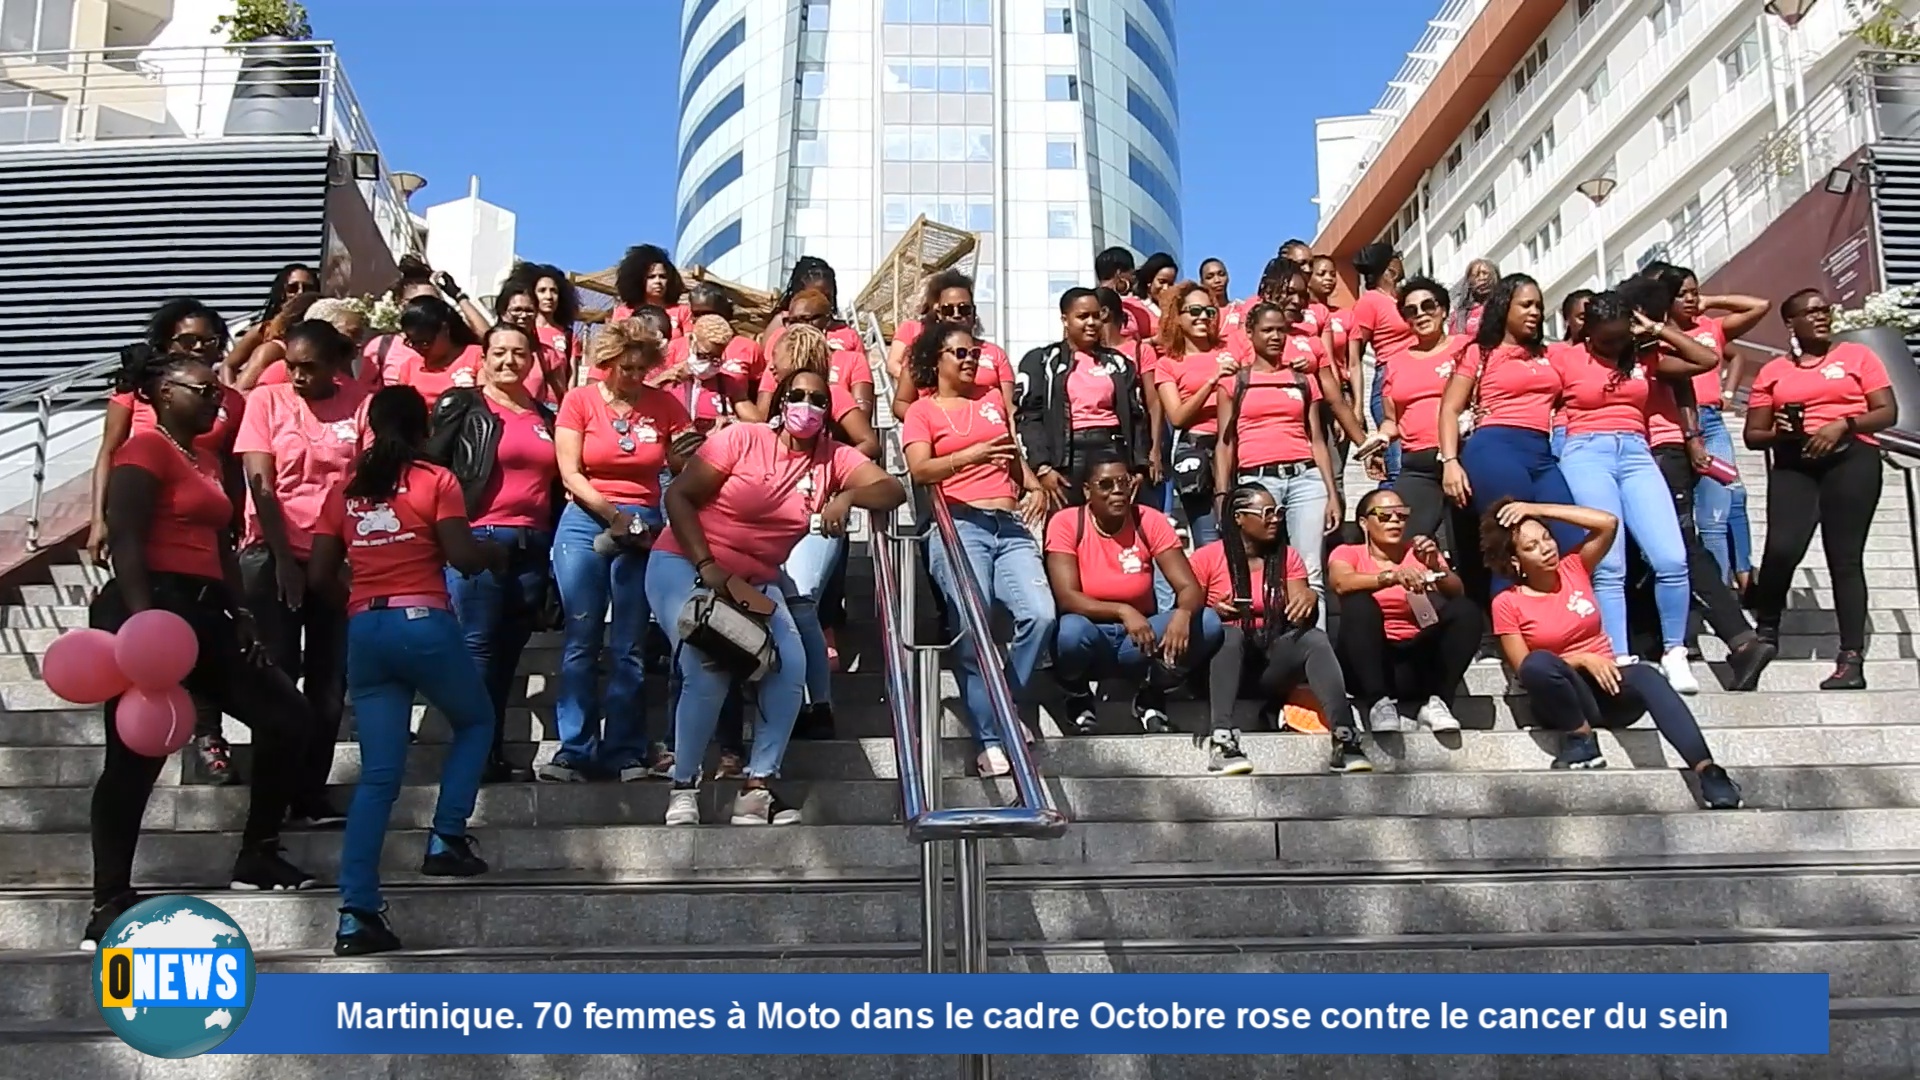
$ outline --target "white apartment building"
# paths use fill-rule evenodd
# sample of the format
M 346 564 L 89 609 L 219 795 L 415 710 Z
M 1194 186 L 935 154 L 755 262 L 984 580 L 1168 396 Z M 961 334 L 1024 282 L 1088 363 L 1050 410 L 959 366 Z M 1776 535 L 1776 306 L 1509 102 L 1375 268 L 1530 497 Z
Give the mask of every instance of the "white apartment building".
M 800 255 L 822 256 L 836 268 L 843 298 L 852 298 L 918 215 L 979 233 L 978 295 L 986 328 L 1012 349 L 1058 336 L 1057 296 L 1066 288 L 1091 281 L 1093 254 L 1109 244 L 1179 254 L 1181 235 L 1175 38 L 1170 0 L 687 0 L 683 3 L 676 258 L 753 286 L 778 288 Z
M 1817 149 L 1782 141 L 1783 127 L 1809 102 L 1838 99 L 1860 45 L 1851 33 L 1857 19 L 1844 0 L 1816 0 L 1794 30 L 1758 0 L 1568 0 L 1487 97 L 1421 103 L 1475 21 L 1505 17 L 1516 5 L 1495 0 L 1449 0 L 1373 114 L 1320 122 L 1322 244 L 1344 256 L 1370 240 L 1386 239 L 1403 249 L 1408 266 L 1456 281 L 1472 258 L 1489 256 L 1506 272 L 1526 272 L 1540 281 L 1550 300 L 1577 288 L 1615 282 L 1652 259 L 1724 263 L 1765 224 L 1720 219 L 1777 174 L 1824 168 Z M 1446 116 L 1451 143 L 1411 165 L 1421 172 L 1410 193 L 1367 180 L 1396 139 L 1408 146 L 1407 121 Z M 1400 202 L 1389 218 L 1359 201 L 1390 196 Z M 1858 101 L 1830 100 L 1831 110 L 1858 110 Z M 1350 227 L 1360 218 L 1386 225 L 1370 230 Z M 1695 265 L 1703 280 L 1716 266 Z

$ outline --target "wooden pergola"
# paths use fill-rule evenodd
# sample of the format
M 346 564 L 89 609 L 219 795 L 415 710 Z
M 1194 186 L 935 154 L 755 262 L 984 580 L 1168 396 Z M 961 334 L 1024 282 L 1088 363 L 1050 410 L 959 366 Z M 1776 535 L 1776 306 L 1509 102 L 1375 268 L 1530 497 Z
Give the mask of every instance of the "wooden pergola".
M 713 275 L 705 267 L 693 266 L 682 270 L 683 281 L 690 285 L 697 282 L 717 286 L 729 294 L 734 304 L 736 329 L 741 333 L 756 336 L 762 332 L 773 314 L 779 299 L 778 294 L 754 288 Z M 569 280 L 583 293 L 579 322 L 596 325 L 605 321 L 618 301 L 615 285 L 617 266 L 592 273 L 569 273 Z M 588 292 L 605 299 L 604 305 L 590 303 Z
M 890 340 L 899 321 L 917 317 L 924 284 L 928 277 L 956 266 L 971 275 L 977 261 L 978 236 L 974 233 L 933 221 L 921 214 L 877 269 L 853 303 L 854 310 L 875 314 L 881 322 L 883 331 Z

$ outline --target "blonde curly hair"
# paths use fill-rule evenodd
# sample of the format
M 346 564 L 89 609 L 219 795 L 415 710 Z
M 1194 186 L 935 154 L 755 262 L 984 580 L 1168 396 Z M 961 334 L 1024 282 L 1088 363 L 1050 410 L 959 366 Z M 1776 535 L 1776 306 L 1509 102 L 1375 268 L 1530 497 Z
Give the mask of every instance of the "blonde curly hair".
M 649 373 L 661 366 L 665 358 L 665 344 L 659 336 L 639 318 L 629 318 L 620 320 L 611 320 L 602 326 L 594 336 L 589 357 L 595 366 L 609 368 L 616 364 L 629 352 L 639 352 L 646 361 L 645 373 Z
M 797 371 L 811 371 L 824 376 L 829 373 L 831 364 L 831 350 L 826 335 L 816 327 L 806 324 L 794 324 L 784 328 L 774 350 L 773 365 L 777 374 L 784 375 Z

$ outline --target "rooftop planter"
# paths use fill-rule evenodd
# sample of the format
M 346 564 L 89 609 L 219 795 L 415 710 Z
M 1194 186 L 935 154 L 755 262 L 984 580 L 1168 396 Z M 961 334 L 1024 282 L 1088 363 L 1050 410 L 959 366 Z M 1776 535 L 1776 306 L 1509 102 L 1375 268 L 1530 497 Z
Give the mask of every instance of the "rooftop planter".
M 233 14 L 219 17 L 213 31 L 227 36 L 229 47 L 240 53 L 240 66 L 226 126 L 228 135 L 295 135 L 316 133 L 320 126 L 320 106 L 325 60 L 321 49 L 310 43 L 312 32 L 305 8 L 295 0 L 238 0 Z

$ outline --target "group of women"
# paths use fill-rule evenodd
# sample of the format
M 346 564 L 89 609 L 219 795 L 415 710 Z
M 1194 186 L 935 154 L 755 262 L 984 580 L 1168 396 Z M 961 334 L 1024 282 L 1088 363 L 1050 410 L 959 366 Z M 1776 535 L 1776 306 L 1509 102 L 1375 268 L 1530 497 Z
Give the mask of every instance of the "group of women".
M 452 733 L 421 865 L 427 875 L 470 876 L 487 870 L 465 828 L 482 783 L 532 778 L 504 753 L 503 734 L 521 654 L 555 597 L 564 644 L 554 708 L 559 749 L 538 773 L 546 781 L 672 777 L 668 825 L 698 824 L 702 772 L 741 778 L 728 820 L 737 825 L 791 824 L 799 817 L 769 786 L 802 717 L 831 735 L 828 648 L 816 608 L 841 563 L 851 510 L 888 510 L 906 497 L 899 483 L 872 462 L 872 372 L 847 355 L 829 267 L 803 262 L 767 348 L 734 333 L 727 294 L 699 286 L 683 297 L 678 274 L 656 247 L 630 250 L 619 275 L 631 307 L 579 346 L 571 284 L 553 267 L 520 266 L 500 289 L 490 318 L 447 277 L 409 260 L 392 295 L 401 305 L 398 331 L 369 338 L 356 306 L 317 297 L 312 270 L 290 265 L 274 281 L 267 311 L 234 343 L 220 314 L 192 299 L 162 306 L 144 342 L 126 349 L 95 476 L 96 512 L 88 547 L 114 569 L 90 615 L 107 630 L 154 606 L 182 614 L 197 636 L 200 658 L 185 683 L 202 715 L 194 752 L 216 781 L 238 779 L 220 728 L 223 713 L 253 729 L 252 805 L 231 880 L 233 889 L 307 889 L 317 879 L 285 858 L 284 827 L 343 825 L 337 953 L 363 954 L 401 947 L 382 906 L 377 868 L 413 733 L 416 698 L 440 712 Z M 110 722 L 118 701 L 108 703 L 107 764 L 94 794 L 95 905 L 84 939 L 89 946 L 135 901 L 130 874 L 143 811 L 161 762 L 128 751 Z M 750 674 L 730 664 L 705 597 L 760 616 L 769 662 Z M 671 723 L 650 723 L 644 642 L 652 624 L 668 642 L 679 692 Z M 326 792 L 347 700 L 362 761 L 349 811 L 333 810 Z M 742 694 L 758 700 L 750 757 L 743 730 Z M 703 768 L 714 740 L 724 747 L 711 771 Z

